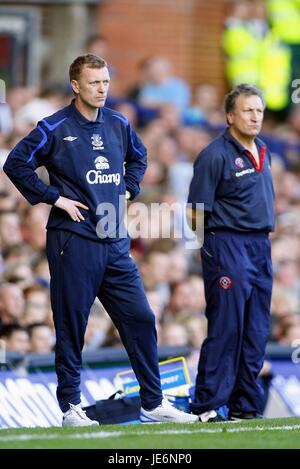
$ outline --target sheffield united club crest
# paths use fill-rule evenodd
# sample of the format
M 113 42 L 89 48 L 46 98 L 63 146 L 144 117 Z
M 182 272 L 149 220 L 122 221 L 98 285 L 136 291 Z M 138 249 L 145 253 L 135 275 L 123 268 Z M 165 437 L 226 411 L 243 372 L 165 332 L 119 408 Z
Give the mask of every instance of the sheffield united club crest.
M 232 288 L 233 283 L 231 279 L 227 276 L 222 276 L 219 280 L 219 285 L 222 289 L 227 290 L 231 288 Z
M 245 164 L 244 160 L 240 157 L 237 157 L 235 160 L 235 166 L 241 169 L 244 168 Z

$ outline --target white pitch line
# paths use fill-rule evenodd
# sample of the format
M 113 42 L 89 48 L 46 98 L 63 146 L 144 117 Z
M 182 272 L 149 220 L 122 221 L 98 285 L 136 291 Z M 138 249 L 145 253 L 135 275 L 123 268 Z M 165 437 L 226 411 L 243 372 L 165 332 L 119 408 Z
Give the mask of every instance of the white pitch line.
M 61 439 L 63 435 L 58 433 L 56 434 L 48 434 L 26 435 L 11 435 L 0 437 L 0 441 L 6 442 L 11 441 L 19 441 L 42 440 L 46 440 Z M 120 436 L 126 434 L 123 432 L 92 432 L 94 433 L 72 434 L 64 435 L 63 438 L 66 439 L 78 439 L 99 438 L 109 438 L 113 436 Z
M 261 426 L 249 427 L 239 427 L 229 428 L 224 426 L 221 428 L 211 429 L 183 430 L 173 430 L 151 431 L 134 431 L 130 432 L 116 431 L 106 431 L 79 433 L 63 435 L 62 433 L 27 435 L 18 434 L 14 435 L 0 436 L 0 442 L 40 440 L 67 439 L 97 439 L 124 436 L 134 436 L 155 435 L 170 434 L 168 435 L 183 434 L 198 434 L 205 433 L 209 434 L 222 433 L 252 432 L 265 431 L 285 431 L 300 430 L 300 425 L 293 425 L 289 426 L 285 425 L 286 426 L 273 426 L 265 427 Z

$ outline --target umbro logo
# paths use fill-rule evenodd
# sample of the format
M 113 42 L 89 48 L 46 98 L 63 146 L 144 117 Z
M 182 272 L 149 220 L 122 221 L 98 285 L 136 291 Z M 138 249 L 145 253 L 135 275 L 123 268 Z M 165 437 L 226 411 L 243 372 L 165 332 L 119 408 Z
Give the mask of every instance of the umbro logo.
M 63 140 L 72 142 L 73 141 L 77 139 L 79 137 L 68 136 L 64 138 L 63 139 Z

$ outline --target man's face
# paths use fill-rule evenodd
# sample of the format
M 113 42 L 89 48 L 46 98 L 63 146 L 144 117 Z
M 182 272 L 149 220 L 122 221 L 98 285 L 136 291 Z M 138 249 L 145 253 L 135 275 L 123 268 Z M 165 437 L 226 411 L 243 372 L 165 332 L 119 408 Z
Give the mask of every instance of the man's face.
M 259 134 L 262 126 L 264 110 L 263 104 L 259 96 L 255 95 L 240 95 L 236 101 L 235 107 L 233 111 L 227 114 L 227 118 L 230 125 L 232 129 L 237 131 L 240 134 L 249 137 L 254 137 Z
M 30 345 L 28 333 L 25 331 L 15 331 L 11 336 L 10 338 L 5 340 L 6 342 L 6 350 L 9 351 L 15 351 L 21 353 L 28 353 L 30 350 Z
M 107 94 L 109 88 L 110 78 L 109 73 L 107 67 L 101 68 L 89 68 L 88 66 L 84 66 L 81 72 L 79 80 L 72 80 L 71 84 L 74 91 L 79 99 L 86 105 L 92 108 L 99 108 L 104 107 Z
M 17 320 L 22 318 L 24 314 L 25 304 L 24 296 L 23 292 L 19 286 L 15 284 L 10 284 L 2 288 L 1 294 L 1 298 L 0 307 L 3 312 L 8 316 L 13 319 Z
M 51 329 L 47 326 L 40 326 L 34 328 L 31 339 L 31 346 L 33 353 L 50 353 L 52 350 L 52 336 Z
M 0 219 L 0 239 L 3 247 L 20 244 L 22 242 L 22 238 L 20 230 L 20 221 L 18 215 L 15 213 L 4 213 Z

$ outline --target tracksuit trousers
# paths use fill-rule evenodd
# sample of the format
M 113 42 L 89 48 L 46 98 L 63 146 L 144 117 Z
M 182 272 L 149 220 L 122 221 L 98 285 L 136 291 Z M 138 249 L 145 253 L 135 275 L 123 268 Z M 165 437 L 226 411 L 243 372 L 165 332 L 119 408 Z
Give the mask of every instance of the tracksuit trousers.
M 140 385 L 140 393 L 142 405 L 145 409 L 151 409 L 161 404 L 162 396 L 158 364 L 156 328 L 154 315 L 147 301 L 139 272 L 129 253 L 130 242 L 128 238 L 108 243 L 94 241 L 64 230 L 47 230 L 47 254 L 51 278 L 51 301 L 56 332 L 55 364 L 58 381 L 57 398 L 62 412 L 67 412 L 70 403 L 75 404 L 80 403 L 80 373 L 82 362 L 81 354 L 84 343 L 84 337 L 90 309 L 97 295 L 118 330 L 129 357 L 133 370 Z
M 226 405 L 230 411 L 241 412 L 261 412 L 262 390 L 257 381 L 258 375 L 263 365 L 265 349 L 269 334 L 270 308 L 272 285 L 272 267 L 270 245 L 267 233 L 241 233 L 225 231 L 205 232 L 204 242 L 201 252 L 206 301 L 206 314 L 208 322 L 208 335 L 202 346 L 200 356 L 196 381 L 194 402 L 191 406 L 192 411 L 197 414 Z

